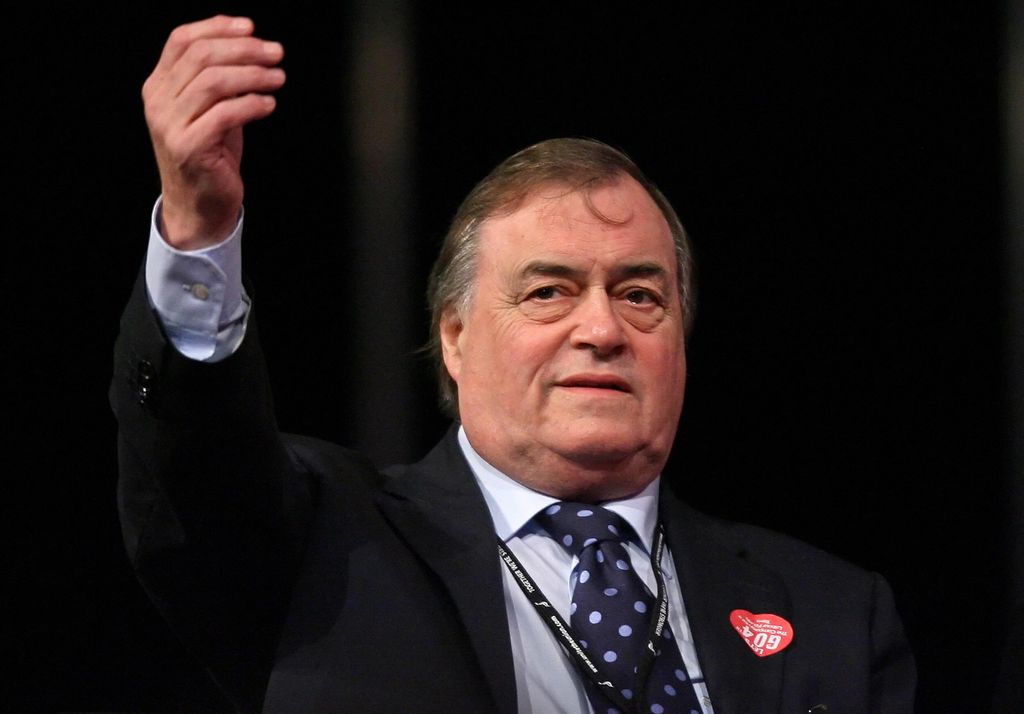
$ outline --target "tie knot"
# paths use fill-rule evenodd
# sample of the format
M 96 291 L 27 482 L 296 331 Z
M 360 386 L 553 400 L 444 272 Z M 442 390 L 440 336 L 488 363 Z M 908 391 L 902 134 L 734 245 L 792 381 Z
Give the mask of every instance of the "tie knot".
M 535 516 L 535 522 L 542 527 L 570 553 L 577 555 L 585 548 L 602 541 L 623 542 L 631 532 L 631 528 L 620 516 L 609 510 L 596 505 L 568 502 L 559 502 L 544 509 Z

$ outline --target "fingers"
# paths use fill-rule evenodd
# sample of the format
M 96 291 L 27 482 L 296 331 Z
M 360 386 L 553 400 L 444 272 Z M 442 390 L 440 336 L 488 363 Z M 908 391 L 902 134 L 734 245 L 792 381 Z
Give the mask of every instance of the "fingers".
M 279 63 L 283 56 L 283 48 L 278 42 L 269 42 L 251 37 L 239 38 L 203 38 L 192 43 L 166 71 L 161 73 L 165 91 L 175 96 L 180 94 L 200 75 L 211 68 L 234 66 L 245 66 L 269 68 Z
M 283 58 L 283 47 L 278 43 L 265 41 L 251 36 L 252 24 L 248 19 L 220 16 L 180 27 L 171 33 L 158 66 L 146 81 L 143 90 L 147 118 L 152 129 L 159 133 L 182 131 L 194 120 L 221 101 L 245 94 L 274 91 L 283 85 L 285 77 L 283 71 L 274 67 Z
M 279 89 L 285 83 L 285 73 L 281 69 L 250 65 L 205 67 L 178 93 L 174 95 L 172 85 L 147 96 L 146 107 L 147 118 L 153 131 L 167 137 L 177 132 L 187 132 L 199 126 L 205 126 L 207 122 L 198 122 L 208 111 L 220 109 L 219 105 L 241 97 L 252 96 L 256 101 L 244 102 L 243 106 L 251 107 L 256 111 L 247 113 L 217 111 L 219 115 L 236 117 L 237 122 L 231 126 L 240 126 L 268 114 L 258 110 L 262 107 L 273 107 L 265 93 Z
M 193 122 L 219 103 L 255 93 L 261 94 L 277 90 L 284 84 L 285 76 L 283 70 L 276 68 L 249 67 L 229 67 L 204 70 L 186 89 L 180 97 L 176 107 L 181 119 L 187 123 Z M 261 99 L 272 99 L 264 95 Z
M 241 37 L 251 35 L 255 27 L 249 18 L 219 15 L 214 17 L 177 27 L 171 33 L 165 45 L 156 69 L 160 71 L 167 71 L 192 44 L 198 40 L 216 37 Z
M 272 113 L 277 104 L 272 96 L 257 94 L 247 94 L 221 101 L 202 114 L 183 131 L 167 142 L 166 148 L 170 156 L 179 158 L 190 156 L 207 149 L 209 137 L 223 136 L 229 131 L 265 117 Z

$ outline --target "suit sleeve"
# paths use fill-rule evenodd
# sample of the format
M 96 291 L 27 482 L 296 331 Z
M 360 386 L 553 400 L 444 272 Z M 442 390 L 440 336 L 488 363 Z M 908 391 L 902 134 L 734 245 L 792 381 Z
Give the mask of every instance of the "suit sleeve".
M 157 608 L 189 650 L 205 664 L 212 677 L 240 711 L 259 709 L 302 547 L 299 524 L 308 508 L 309 485 L 297 474 L 276 429 L 266 371 L 252 320 L 245 340 L 233 356 L 212 365 L 183 358 L 166 340 L 150 307 L 141 275 L 123 316 L 116 348 L 110 399 L 118 424 L 119 485 L 118 502 L 125 545 L 136 574 Z
M 916 670 L 913 656 L 896 609 L 891 589 L 883 577 L 874 574 L 874 604 L 871 623 L 871 637 L 872 655 L 870 688 L 871 696 L 871 711 L 877 714 L 887 714 L 897 712 L 913 713 L 916 684 Z

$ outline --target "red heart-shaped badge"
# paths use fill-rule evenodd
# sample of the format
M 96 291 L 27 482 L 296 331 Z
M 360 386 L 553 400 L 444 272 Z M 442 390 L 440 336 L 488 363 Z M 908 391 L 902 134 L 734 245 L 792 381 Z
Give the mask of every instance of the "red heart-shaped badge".
M 793 626 L 784 618 L 774 614 L 754 614 L 744 609 L 736 609 L 730 613 L 730 622 L 736 631 L 756 655 L 763 657 L 778 653 L 784 649 L 793 641 Z

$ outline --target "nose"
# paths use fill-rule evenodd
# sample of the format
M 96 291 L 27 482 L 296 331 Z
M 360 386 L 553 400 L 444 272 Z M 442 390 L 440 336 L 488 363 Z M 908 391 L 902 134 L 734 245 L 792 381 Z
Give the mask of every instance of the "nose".
M 620 316 L 616 313 L 610 297 L 605 290 L 598 288 L 590 290 L 574 311 L 575 322 L 570 337 L 570 344 L 575 348 L 592 350 L 598 356 L 607 357 L 616 355 L 624 349 L 626 342 L 626 332 Z

